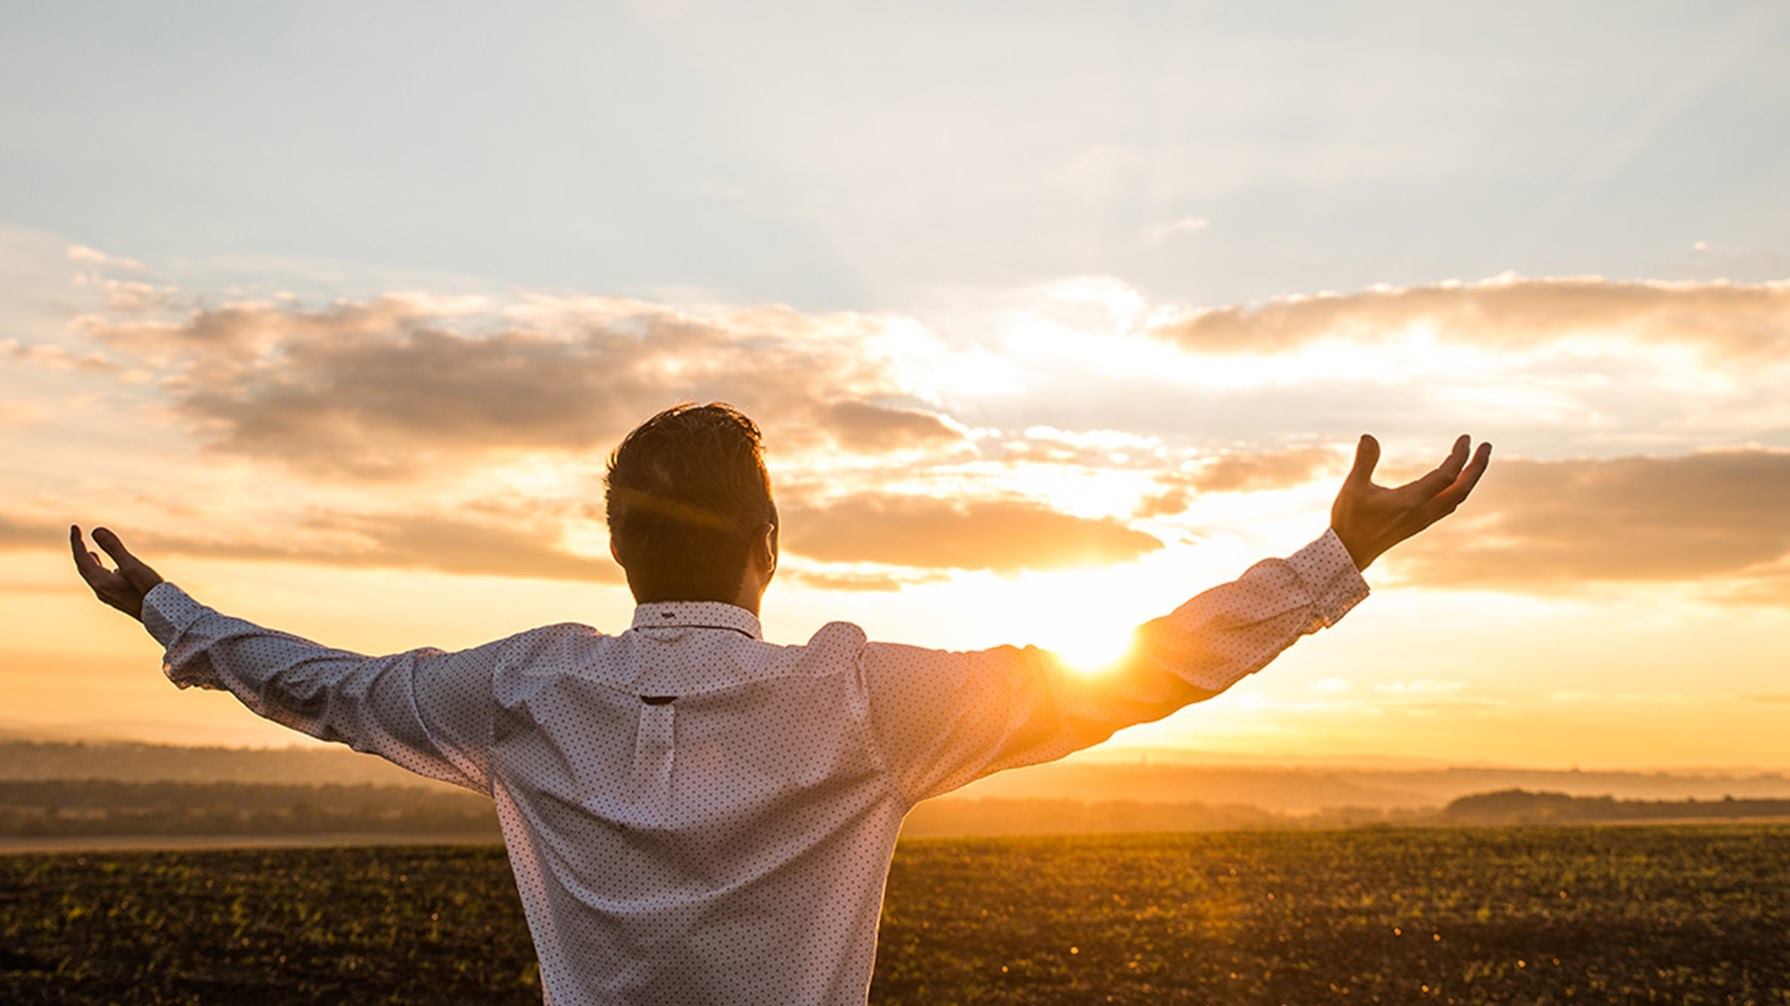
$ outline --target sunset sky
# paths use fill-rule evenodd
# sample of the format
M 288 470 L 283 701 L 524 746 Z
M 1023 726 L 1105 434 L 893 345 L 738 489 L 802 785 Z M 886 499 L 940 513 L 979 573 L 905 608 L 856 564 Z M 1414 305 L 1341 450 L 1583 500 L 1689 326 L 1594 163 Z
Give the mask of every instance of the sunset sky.
M 640 2 L 608 8 L 303 5 L 30 5 L 7 11 L 0 59 L 0 728 L 205 743 L 290 743 L 226 696 L 175 690 L 141 627 L 95 601 L 68 563 L 66 525 L 109 525 L 165 576 L 222 611 L 364 652 L 471 645 L 550 621 L 625 629 L 633 605 L 607 552 L 600 482 L 605 455 L 633 424 L 677 400 L 732 400 L 763 423 L 784 523 L 785 562 L 763 612 L 769 637 L 795 643 L 831 619 L 858 621 L 875 638 L 958 648 L 1036 642 L 1093 665 L 1141 621 L 1318 535 L 1358 434 L 1381 436 L 1386 483 L 1436 464 L 1459 432 L 1496 443 L 1494 464 L 1468 507 L 1370 569 L 1373 598 L 1224 696 L 1108 745 L 1289 761 L 1397 759 L 1558 767 L 1790 767 L 1790 60 L 1790 9 L 1778 4 L 1352 5 L 1274 13 L 1243 5 L 730 5 Z

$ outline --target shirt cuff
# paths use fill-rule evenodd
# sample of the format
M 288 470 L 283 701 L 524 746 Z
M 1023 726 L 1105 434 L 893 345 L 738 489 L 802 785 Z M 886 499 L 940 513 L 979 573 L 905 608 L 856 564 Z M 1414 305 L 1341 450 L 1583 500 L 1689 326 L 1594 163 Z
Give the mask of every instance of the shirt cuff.
M 166 649 L 195 621 L 206 611 L 204 607 L 171 582 L 162 581 L 151 588 L 143 597 L 141 622 L 154 638 Z
M 1346 548 L 1334 530 L 1330 529 L 1317 539 L 1287 558 L 1287 562 L 1312 593 L 1314 606 L 1324 626 L 1333 625 L 1369 594 L 1369 588 Z

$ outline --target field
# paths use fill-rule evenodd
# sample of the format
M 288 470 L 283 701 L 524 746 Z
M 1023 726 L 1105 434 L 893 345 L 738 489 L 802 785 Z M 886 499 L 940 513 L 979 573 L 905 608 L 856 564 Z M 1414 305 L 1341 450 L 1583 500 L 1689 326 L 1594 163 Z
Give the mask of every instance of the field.
M 878 1003 L 1555 1002 L 1790 1003 L 1790 827 L 1728 826 L 1220 833 L 1040 839 L 918 840 L 903 844 L 890 877 L 873 998 Z M 0 857 L 0 1001 L 539 1002 L 533 959 L 508 867 L 497 848 L 463 846 L 95 853 Z

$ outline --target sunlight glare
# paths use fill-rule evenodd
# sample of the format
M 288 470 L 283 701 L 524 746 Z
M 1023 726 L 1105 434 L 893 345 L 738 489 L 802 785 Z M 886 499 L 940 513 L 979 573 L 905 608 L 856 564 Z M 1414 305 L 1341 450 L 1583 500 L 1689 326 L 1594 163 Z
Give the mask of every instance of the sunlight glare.
M 1085 675 L 1098 675 L 1108 672 L 1130 653 L 1132 644 L 1134 625 L 1129 624 L 1119 627 L 1093 621 L 1074 626 L 1064 632 L 1053 633 L 1053 641 L 1045 647 L 1061 658 L 1070 669 Z

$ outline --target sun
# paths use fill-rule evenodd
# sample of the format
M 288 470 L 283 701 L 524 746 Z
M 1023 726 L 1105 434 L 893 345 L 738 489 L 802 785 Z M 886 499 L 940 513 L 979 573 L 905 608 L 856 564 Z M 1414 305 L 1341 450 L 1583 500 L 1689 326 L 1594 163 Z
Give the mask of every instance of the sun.
M 1089 618 L 1055 625 L 1040 645 L 1060 658 L 1067 667 L 1081 674 L 1098 675 L 1109 671 L 1131 652 L 1136 624 L 1131 621 L 1119 621 L 1109 618 Z

